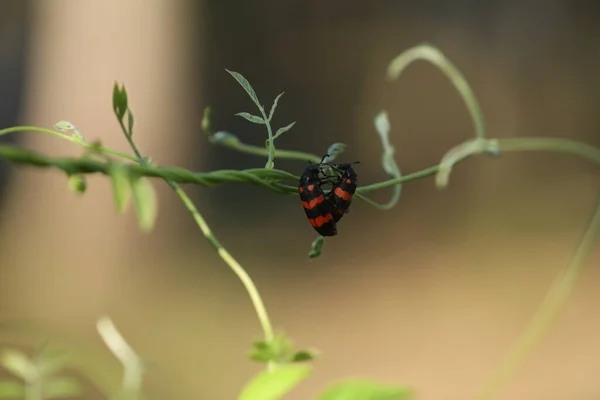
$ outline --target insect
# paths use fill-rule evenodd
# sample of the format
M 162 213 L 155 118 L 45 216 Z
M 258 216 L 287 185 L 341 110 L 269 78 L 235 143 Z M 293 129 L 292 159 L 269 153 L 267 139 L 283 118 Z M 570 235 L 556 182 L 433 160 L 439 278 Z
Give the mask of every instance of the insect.
M 334 204 L 338 212 L 336 213 L 337 217 L 336 223 L 344 215 L 342 214 L 349 212 L 349 208 L 353 199 L 353 197 L 357 187 L 357 175 L 351 165 L 351 164 L 334 164 L 331 166 L 342 174 L 334 185 L 328 196 Z
M 305 213 L 314 229 L 322 236 L 333 236 L 337 235 L 336 223 L 347 213 L 354 193 L 356 189 L 356 182 L 357 176 L 349 164 L 338 164 L 324 163 L 325 158 L 329 155 L 325 155 L 320 163 L 308 165 L 301 177 L 298 190 Z M 320 185 L 328 183 L 333 186 L 331 191 L 326 195 Z M 340 173 L 340 176 L 328 175 L 323 171 L 329 167 Z

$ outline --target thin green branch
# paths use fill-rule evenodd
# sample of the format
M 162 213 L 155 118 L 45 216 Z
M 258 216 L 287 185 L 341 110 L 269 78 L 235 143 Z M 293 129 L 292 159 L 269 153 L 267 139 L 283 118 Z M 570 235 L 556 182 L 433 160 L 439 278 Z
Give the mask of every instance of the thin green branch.
M 374 124 L 382 145 L 383 155 L 382 153 L 381 163 L 384 170 L 392 179 L 396 181 L 393 186 L 392 195 L 387 203 L 378 203 L 364 196 L 359 195 L 358 198 L 368 203 L 368 204 L 381 210 L 390 210 L 397 204 L 401 196 L 402 186 L 401 182 L 402 176 L 400 169 L 395 159 L 395 150 L 389 139 L 389 135 L 391 128 L 387 115 L 387 112 L 381 111 L 374 119 Z
M 143 156 L 137 145 L 133 139 L 132 133 L 128 133 L 127 129 L 124 124 L 123 120 L 119 119 L 118 121 L 121 128 L 129 144 L 137 158 L 137 162 L 141 163 L 143 158 Z M 132 112 L 129 109 L 128 112 Z
M 211 143 L 232 149 L 242 153 L 264 157 L 268 157 L 270 151 L 264 147 L 246 144 L 242 142 L 234 135 L 230 133 L 222 131 L 220 131 L 210 135 L 210 139 Z M 322 157 L 309 153 L 299 151 L 274 149 L 276 158 L 295 160 L 308 161 L 315 163 L 319 163 Z
M 197 173 L 178 167 L 143 166 L 136 164 L 124 164 L 127 168 L 139 176 L 156 177 L 179 183 L 193 183 L 205 186 L 214 186 L 225 183 L 234 182 L 243 182 L 266 188 L 277 193 L 289 193 L 295 189 L 273 182 L 273 180 L 296 180 L 297 177 L 287 172 L 279 170 L 252 169 L 244 170 L 223 170 L 204 173 Z M 15 146 L 5 145 L 0 145 L 0 158 L 19 164 L 41 167 L 53 167 L 61 170 L 70 175 L 77 174 L 100 173 L 110 175 L 110 163 L 83 158 L 51 158 L 36 152 L 25 150 Z
M 97 322 L 97 330 L 104 342 L 112 353 L 117 358 L 124 368 L 122 388 L 123 388 L 122 396 L 128 400 L 137 400 L 141 393 L 143 377 L 146 369 L 143 360 L 133 349 L 117 329 L 111 319 L 107 317 L 102 317 Z
M 215 249 L 219 255 L 233 271 L 237 276 L 245 287 L 254 306 L 258 318 L 264 333 L 266 343 L 270 342 L 274 336 L 273 329 L 266 309 L 259 293 L 251 278 L 247 272 L 231 254 L 220 243 L 202 216 L 198 211 L 191 200 L 181 188 L 171 181 L 166 181 L 169 186 L 177 193 L 201 230 L 208 241 Z
M 167 178 L 161 177 L 174 191 L 178 195 L 198 226 L 205 238 L 215 249 L 222 260 L 226 263 L 241 282 L 248 294 L 253 305 L 261 326 L 266 343 L 272 342 L 274 336 L 272 325 L 262 298 L 254 282 L 245 269 L 239 263 L 218 240 L 194 204 L 181 187 L 177 183 Z M 122 130 L 139 160 L 142 164 L 143 156 L 133 139 L 133 134 L 131 124 L 128 130 L 120 118 L 119 121 Z M 260 184 L 265 181 L 250 174 L 246 174 L 242 175 L 250 182 Z M 267 366 L 268 370 L 272 370 L 275 366 L 273 362 L 269 362 Z M 142 166 L 149 167 L 148 163 L 143 163 Z M 128 108 L 127 113 L 132 113 Z M 269 172 L 266 168 L 264 171 Z
M 267 116 L 264 106 L 261 104 L 255 91 L 247 79 L 237 72 L 226 69 L 227 72 L 241 85 L 260 111 L 262 118 L 261 122 L 266 125 L 268 136 L 268 160 L 265 166 L 266 169 L 273 169 L 274 167 L 275 150 L 273 133 L 271 128 L 270 121 L 275 108 L 277 107 L 277 103 L 282 94 L 280 94 L 275 100 L 272 109 L 271 116 Z M 253 120 L 256 119 L 250 115 L 247 115 Z
M 502 152 L 525 151 L 530 151 L 553 152 L 574 155 L 600 165 L 600 150 L 590 145 L 581 142 L 568 139 L 535 137 L 496 139 L 474 139 L 468 140 L 452 148 L 445 154 L 440 163 L 436 178 L 436 183 L 439 188 L 443 188 L 447 185 L 453 166 L 471 155 L 486 153 L 501 154 Z
M 475 138 L 481 140 L 485 139 L 485 124 L 483 114 L 476 96 L 463 75 L 445 55 L 437 48 L 428 44 L 421 44 L 403 52 L 389 63 L 387 74 L 388 80 L 397 80 L 408 66 L 417 61 L 422 60 L 430 62 L 441 70 L 456 88 L 468 109 L 475 128 Z M 381 210 L 391 210 L 398 202 L 400 197 L 402 180 L 401 173 L 394 156 L 394 149 L 389 140 L 389 134 L 390 128 L 386 112 L 382 111 L 375 118 L 375 125 L 381 140 L 383 149 L 382 165 L 387 174 L 394 178 L 385 182 L 386 187 L 393 187 L 393 194 L 387 203 L 378 203 L 364 196 L 358 196 L 358 198 Z M 367 187 L 367 191 L 381 188 L 385 186 L 377 184 L 376 186 Z M 358 193 L 365 193 L 364 189 Z M 441 172 L 444 172 L 443 163 Z
M 0 130 L 0 136 L 12 133 L 25 132 L 33 132 L 49 134 L 74 143 L 81 147 L 88 149 L 96 149 L 99 153 L 112 155 L 132 161 L 137 162 L 138 159 L 132 155 L 95 144 L 86 142 L 76 136 L 41 127 L 33 126 L 16 126 L 14 127 L 6 128 Z
M 424 60 L 430 62 L 441 70 L 449 79 L 460 94 L 470 114 L 474 124 L 475 134 L 475 138 L 486 138 L 485 125 L 482 111 L 476 96 L 462 73 L 437 47 L 425 43 L 408 49 L 395 58 L 388 66 L 387 76 L 389 80 L 396 80 L 404 71 L 409 65 L 418 60 Z
M 267 163 L 265 167 L 267 169 L 274 169 L 275 147 L 274 138 L 271 126 L 270 121 L 265 111 L 263 106 L 261 105 L 259 109 L 263 117 L 267 129 L 269 146 L 268 149 L 268 159 Z
M 183 168 L 154 166 L 145 167 L 135 164 L 126 164 L 132 171 L 141 176 L 163 178 L 179 184 L 198 184 L 210 187 L 226 183 L 238 182 L 247 183 L 265 188 L 275 193 L 289 195 L 297 194 L 296 187 L 279 184 L 275 181 L 297 181 L 299 177 L 286 171 L 274 169 L 220 170 L 202 173 L 196 173 Z M 529 138 L 491 139 L 487 140 L 499 148 L 500 152 L 525 151 L 541 151 L 561 153 L 578 156 L 600 165 L 600 150 L 585 143 L 568 139 L 535 137 Z M 0 158 L 16 163 L 41 167 L 52 167 L 60 169 L 69 174 L 81 174 L 96 173 L 109 174 L 108 163 L 88 159 L 76 158 L 54 158 L 45 156 L 39 153 L 8 145 L 0 145 Z M 424 178 L 440 172 L 440 165 L 448 161 L 447 157 L 440 164 L 397 178 L 362 186 L 357 189 L 358 198 L 370 203 L 362 194 L 372 192 L 391 187 L 398 184 Z M 451 166 L 455 165 L 474 153 L 461 154 L 458 158 L 452 157 Z M 455 150 L 451 150 L 448 154 L 456 154 Z M 75 139 L 71 141 L 78 143 Z

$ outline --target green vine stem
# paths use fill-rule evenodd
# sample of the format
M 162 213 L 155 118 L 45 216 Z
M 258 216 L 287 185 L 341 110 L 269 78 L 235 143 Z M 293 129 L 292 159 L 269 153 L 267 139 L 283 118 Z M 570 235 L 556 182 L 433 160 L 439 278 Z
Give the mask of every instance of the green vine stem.
M 254 307 L 258 319 L 263 331 L 265 342 L 270 343 L 274 338 L 273 328 L 265 306 L 261 296 L 255 284 L 247 272 L 231 254 L 226 249 L 218 240 L 202 216 L 184 190 L 180 188 L 178 184 L 168 179 L 162 178 L 174 191 L 180 198 L 207 240 L 215 249 L 220 257 L 230 268 L 242 283 L 246 290 Z M 138 159 L 138 163 L 146 167 L 152 164 L 146 161 L 133 139 L 133 116 L 127 104 L 127 96 L 124 86 L 122 89 L 115 83 L 113 98 L 113 107 L 123 133 L 126 137 Z M 267 364 L 267 370 L 273 370 L 275 366 L 275 362 L 269 361 Z M 269 155 L 269 159 L 272 164 L 272 159 L 274 147 L 271 142 L 271 149 Z M 128 126 L 126 127 L 123 121 L 126 113 L 128 115 Z M 272 138 L 270 127 L 268 124 L 269 137 Z M 127 113 L 121 112 L 125 109 Z
M 247 272 L 231 254 L 220 243 L 204 219 L 198 211 L 191 200 L 183 190 L 176 184 L 170 181 L 166 180 L 167 184 L 175 191 L 191 214 L 207 240 L 216 250 L 221 259 L 230 267 L 240 280 L 246 289 L 253 305 L 263 331 L 266 343 L 272 341 L 274 337 L 273 329 L 268 314 L 261 297 L 253 281 Z M 269 369 L 273 368 L 273 364 L 269 363 Z
M 128 400 L 138 400 L 142 386 L 142 379 L 146 369 L 142 358 L 137 355 L 137 354 L 117 329 L 111 319 L 107 317 L 102 317 L 97 322 L 97 330 L 103 340 L 111 352 L 119 361 L 122 365 L 124 370 L 122 387 L 123 387 L 122 397 Z
M 268 157 L 269 153 L 269 150 L 263 147 L 242 143 L 237 137 L 230 133 L 222 131 L 220 131 L 211 135 L 209 139 L 211 143 L 223 146 L 247 154 L 263 157 Z M 315 163 L 320 162 L 322 157 L 312 154 L 298 151 L 273 149 L 277 158 L 280 158 L 293 160 L 308 161 Z
M 387 75 L 388 79 L 392 81 L 397 79 L 408 66 L 414 62 L 420 60 L 428 61 L 440 69 L 448 78 L 459 93 L 465 104 L 470 114 L 474 124 L 475 138 L 486 138 L 484 118 L 478 101 L 473 91 L 464 76 L 444 54 L 437 47 L 424 43 L 406 50 L 398 56 L 389 64 Z

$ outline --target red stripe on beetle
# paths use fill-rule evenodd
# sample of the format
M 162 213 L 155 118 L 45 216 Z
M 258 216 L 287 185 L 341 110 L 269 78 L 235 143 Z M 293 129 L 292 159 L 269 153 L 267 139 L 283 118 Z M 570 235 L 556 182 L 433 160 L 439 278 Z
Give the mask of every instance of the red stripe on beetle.
M 302 201 L 302 204 L 304 208 L 309 210 L 314 208 L 318 206 L 319 204 L 323 203 L 325 199 L 324 195 L 321 195 L 316 198 L 309 201 Z
M 350 201 L 351 200 L 353 195 L 339 187 L 336 187 L 334 191 L 335 195 L 342 199 L 346 201 Z

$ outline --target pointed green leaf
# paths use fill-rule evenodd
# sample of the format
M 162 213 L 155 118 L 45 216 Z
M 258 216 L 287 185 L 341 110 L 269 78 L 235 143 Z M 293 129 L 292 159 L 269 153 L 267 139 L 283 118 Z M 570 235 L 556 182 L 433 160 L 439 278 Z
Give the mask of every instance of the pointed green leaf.
M 211 127 L 210 123 L 211 113 L 212 111 L 210 107 L 205 107 L 201 124 L 201 127 L 204 132 L 210 135 L 211 133 Z
M 128 118 L 128 133 L 131 138 L 133 136 L 133 132 L 134 118 L 133 114 L 130 109 L 127 110 Z
M 240 116 L 251 122 L 259 124 L 265 124 L 265 122 L 263 118 L 258 116 L 253 115 L 246 112 L 241 112 L 234 115 L 239 116 Z
M 323 161 L 327 162 L 331 162 L 335 160 L 345 149 L 346 148 L 346 144 L 342 143 L 333 143 L 328 149 L 326 154 L 330 155 Z
M 44 381 L 43 390 L 45 399 L 64 398 L 74 397 L 81 396 L 83 392 L 83 387 L 78 381 L 73 378 L 67 377 L 54 377 Z
M 268 119 L 268 121 L 271 121 L 275 111 L 278 104 L 279 99 L 284 95 L 284 92 L 281 92 L 275 99 L 270 111 Z
M 293 122 L 286 126 L 278 129 L 275 134 L 273 138 L 274 139 L 278 138 L 279 136 L 288 131 L 296 124 L 296 121 Z
M 295 121 L 284 127 L 280 128 L 279 128 L 273 136 L 273 141 L 281 135 L 289 130 L 295 125 L 296 121 Z M 269 146 L 269 141 L 268 137 L 265 141 L 265 146 L 268 150 Z
M 254 90 L 246 78 L 239 73 L 232 71 L 226 69 L 227 72 L 234 77 L 238 83 L 242 86 L 249 96 L 261 111 L 263 109 Z
M 272 360 L 272 355 L 270 351 L 270 348 L 267 342 L 263 341 L 253 343 L 253 348 L 250 354 L 250 359 L 254 361 L 262 362 L 266 363 Z
M 317 351 L 309 350 L 301 350 L 299 351 L 298 351 L 292 356 L 291 361 L 294 362 L 301 362 L 310 361 L 315 359 L 319 356 Z
M 2 380 L 0 383 L 0 399 L 23 399 L 25 394 L 24 386 L 21 382 L 13 380 Z
M 148 232 L 151 231 L 156 220 L 158 209 L 158 203 L 156 193 L 148 178 L 141 177 L 130 179 L 131 187 L 138 223 L 141 229 Z
M 131 190 L 129 178 L 129 170 L 122 164 L 114 163 L 109 166 L 109 170 L 111 179 L 115 204 L 118 212 L 123 214 L 126 210 L 131 197 Z
M 385 385 L 369 380 L 348 380 L 331 385 L 322 395 L 318 397 L 318 400 L 402 400 L 409 399 L 412 395 L 412 391 L 404 387 L 394 387 Z
M 113 109 L 118 119 L 122 121 L 123 118 L 128 107 L 128 103 L 127 92 L 124 86 L 120 86 L 116 81 L 113 87 Z
M 35 367 L 32 363 L 27 355 L 17 350 L 9 349 L 4 351 L 0 360 L 1 364 L 8 370 L 16 376 L 24 380 L 28 379 Z
M 255 376 L 243 389 L 237 400 L 280 400 L 312 372 L 311 368 L 306 365 L 289 364 L 279 366 L 273 371 L 264 371 Z

